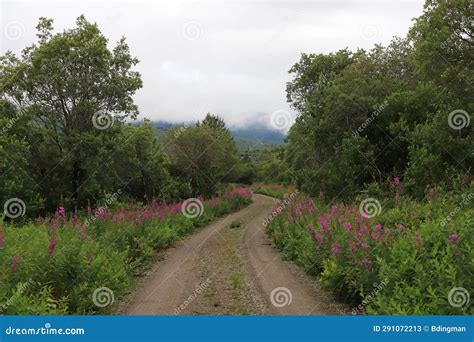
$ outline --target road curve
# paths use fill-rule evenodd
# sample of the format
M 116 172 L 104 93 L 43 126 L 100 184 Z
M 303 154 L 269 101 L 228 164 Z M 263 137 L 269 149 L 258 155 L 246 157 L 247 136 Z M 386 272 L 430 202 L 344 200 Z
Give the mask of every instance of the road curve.
M 221 218 L 182 241 L 177 246 L 166 250 L 163 260 L 158 261 L 128 297 L 119 306 L 116 313 L 126 315 L 176 315 L 180 314 L 203 315 L 257 315 L 261 314 L 274 315 L 309 315 L 342 314 L 347 312 L 347 308 L 337 303 L 331 295 L 321 290 L 316 280 L 307 276 L 293 264 L 282 260 L 281 254 L 272 247 L 270 237 L 266 234 L 263 221 L 279 201 L 263 195 L 253 195 L 253 203 L 244 209 Z M 240 227 L 230 227 L 233 222 L 241 222 Z

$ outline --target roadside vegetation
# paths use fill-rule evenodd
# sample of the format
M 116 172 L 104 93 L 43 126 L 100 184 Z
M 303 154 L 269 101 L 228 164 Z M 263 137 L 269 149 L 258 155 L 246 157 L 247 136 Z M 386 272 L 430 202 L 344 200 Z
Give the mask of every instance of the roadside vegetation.
M 473 84 L 472 3 L 461 1 L 427 1 L 423 15 L 417 18 L 407 37 L 394 39 L 388 47 L 378 46 L 369 51 L 347 49 L 328 54 L 306 54 L 289 70 L 293 78 L 287 85 L 288 100 L 299 114 L 295 123 L 290 129 L 284 159 L 290 179 L 303 194 L 286 206 L 267 226 L 275 244 L 289 260 L 293 260 L 318 277 L 324 286 L 352 305 L 354 314 L 474 314 L 470 298 L 474 290 L 474 210 L 473 166 L 472 101 Z M 257 190 L 280 199 L 282 194 L 267 186 Z
M 106 285 L 118 299 L 128 291 L 136 275 L 153 260 L 156 253 L 213 219 L 239 209 L 251 202 L 252 191 L 287 201 L 265 224 L 282 254 L 318 277 L 323 285 L 354 306 L 354 314 L 474 314 L 468 296 L 474 297 L 473 146 L 473 61 L 472 4 L 467 0 L 427 0 L 423 14 L 415 20 L 407 36 L 394 38 L 388 46 L 377 45 L 368 51 L 343 49 L 329 54 L 304 53 L 289 71 L 291 79 L 287 84 L 287 99 L 297 115 L 293 123 L 289 117 L 285 145 L 239 151 L 222 117 L 209 113 L 196 123 L 175 126 L 158 135 L 149 120 L 131 124 L 140 114 L 132 96 L 143 86 L 140 75 L 135 69 L 138 62 L 123 37 L 113 47 L 97 26 L 81 15 L 72 29 L 55 33 L 52 19 L 39 18 L 36 44 L 25 48 L 19 56 L 9 52 L 0 57 L 0 202 L 5 210 L 0 217 L 0 309 L 2 314 L 85 314 L 104 311 L 94 300 L 96 291 Z M 452 291 L 461 289 L 461 295 L 452 296 Z M 233 284 L 240 286 L 237 275 Z M 239 221 L 230 225 L 239 228 Z
M 380 202 L 373 200 L 367 201 L 362 195 L 358 201 L 349 204 L 325 201 L 324 196 L 316 198 L 300 195 L 283 208 L 267 226 L 276 247 L 281 250 L 285 258 L 294 261 L 319 279 L 324 288 L 334 292 L 339 298 L 353 306 L 352 314 L 415 315 L 444 314 L 474 314 L 473 308 L 466 305 L 456 306 L 455 298 L 449 295 L 452 289 L 458 287 L 473 289 L 474 253 L 472 247 L 474 243 L 473 225 L 474 209 L 469 203 L 474 199 L 474 187 L 468 188 L 469 198 L 457 191 L 448 193 L 432 189 L 424 200 L 420 201 L 404 196 L 397 196 L 397 190 L 404 187 L 399 182 L 397 187 L 389 188 Z
M 83 216 L 67 212 L 64 207 L 59 207 L 53 216 L 38 219 L 35 223 L 0 230 L 0 269 L 1 273 L 0 298 L 0 313 L 7 315 L 22 314 L 26 315 L 57 314 L 90 314 L 109 310 L 133 285 L 134 276 L 138 275 L 155 260 L 156 252 L 162 250 L 216 218 L 240 209 L 251 202 L 251 192 L 247 189 L 236 189 L 222 196 L 205 200 L 201 198 L 193 203 L 159 203 L 153 200 L 149 204 L 112 202 L 108 208 L 102 207 L 92 210 L 89 206 Z

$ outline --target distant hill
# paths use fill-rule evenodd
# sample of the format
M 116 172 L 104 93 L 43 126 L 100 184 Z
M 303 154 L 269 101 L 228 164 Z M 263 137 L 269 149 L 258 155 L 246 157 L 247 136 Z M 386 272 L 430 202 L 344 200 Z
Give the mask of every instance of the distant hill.
M 230 128 L 233 135 L 236 140 L 256 140 L 262 143 L 266 144 L 279 145 L 283 145 L 285 136 L 280 132 L 269 129 L 265 127 L 261 126 L 262 127 L 242 128 Z
M 285 135 L 280 132 L 273 130 L 263 126 L 259 126 L 255 127 L 250 127 L 246 128 L 238 127 L 231 127 L 230 130 L 236 142 L 237 146 L 240 150 L 251 148 L 256 148 L 261 149 L 270 147 L 274 145 L 280 145 L 284 144 Z M 155 129 L 156 134 L 159 136 L 165 133 L 169 129 L 179 125 L 164 121 L 154 121 L 152 123 Z

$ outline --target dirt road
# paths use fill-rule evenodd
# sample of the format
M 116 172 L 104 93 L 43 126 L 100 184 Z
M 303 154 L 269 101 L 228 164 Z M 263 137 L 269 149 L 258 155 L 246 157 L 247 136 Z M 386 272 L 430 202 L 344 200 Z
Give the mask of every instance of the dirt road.
M 321 290 L 316 280 L 311 279 L 291 263 L 283 261 L 279 252 L 272 247 L 270 239 L 265 232 L 263 221 L 271 212 L 272 207 L 279 201 L 272 198 L 260 195 L 253 195 L 254 203 L 242 210 L 220 219 L 181 242 L 177 247 L 168 250 L 162 261 L 161 259 L 142 280 L 135 290 L 121 305 L 118 312 L 127 315 L 247 315 L 267 314 L 272 315 L 310 315 L 339 314 L 346 313 L 348 309 L 334 301 L 331 295 Z

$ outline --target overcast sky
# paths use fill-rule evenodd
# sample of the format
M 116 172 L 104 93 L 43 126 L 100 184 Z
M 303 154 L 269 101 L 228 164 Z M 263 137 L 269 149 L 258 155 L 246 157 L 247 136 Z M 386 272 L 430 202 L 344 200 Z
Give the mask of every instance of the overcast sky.
M 17 53 L 35 41 L 35 27 L 40 16 L 53 17 L 55 30 L 73 27 L 77 16 L 84 14 L 89 21 L 96 22 L 113 45 L 122 36 L 126 36 L 132 52 L 140 61 L 137 69 L 141 72 L 144 86 L 134 97 L 141 111 L 140 117 L 177 122 L 201 119 L 206 111 L 221 115 L 231 125 L 243 126 L 269 123 L 269 116 L 276 111 L 291 112 L 286 102 L 285 84 L 289 79 L 288 70 L 298 60 L 301 53 L 327 53 L 347 47 L 354 49 L 359 47 L 369 49 L 376 43 L 387 44 L 393 36 L 405 36 L 414 19 L 422 13 L 423 0 L 396 0 L 300 1 L 296 0 L 180 1 L 88 1 L 0 1 L 1 53 L 11 50 Z

